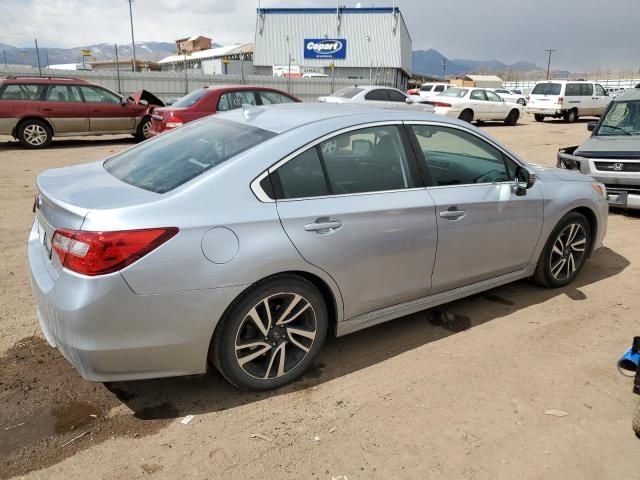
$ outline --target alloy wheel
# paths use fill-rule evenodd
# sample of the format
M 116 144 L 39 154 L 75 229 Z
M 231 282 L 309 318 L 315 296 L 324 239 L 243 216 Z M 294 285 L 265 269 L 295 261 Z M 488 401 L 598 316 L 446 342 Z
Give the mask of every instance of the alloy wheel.
M 151 125 L 151 121 L 145 121 L 143 124 L 142 128 L 142 132 L 143 138 L 147 139 L 150 138 Z
M 310 302 L 298 293 L 283 292 L 271 295 L 261 300 L 246 314 L 237 331 L 235 343 L 235 358 L 240 368 L 249 376 L 259 379 L 272 379 L 281 377 L 295 369 L 306 357 L 316 339 L 317 325 L 316 314 Z
M 34 123 L 29 125 L 24 128 L 23 133 L 24 138 L 27 143 L 34 146 L 40 146 L 44 144 L 47 140 L 48 136 L 46 129 L 42 126 Z
M 551 274 L 556 280 L 563 281 L 573 277 L 584 259 L 587 243 L 587 236 L 583 226 L 577 223 L 571 223 L 564 228 L 555 239 L 550 256 L 550 270 Z

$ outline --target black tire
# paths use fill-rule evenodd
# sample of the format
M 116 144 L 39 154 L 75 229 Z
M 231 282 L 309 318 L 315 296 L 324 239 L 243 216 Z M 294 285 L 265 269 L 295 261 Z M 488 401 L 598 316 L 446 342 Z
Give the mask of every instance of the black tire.
M 572 109 L 564 113 L 564 121 L 568 123 L 574 123 L 578 118 L 578 114 L 576 110 Z
M 468 123 L 472 123 L 474 115 L 473 111 L 469 109 L 464 109 L 460 114 L 458 118 L 463 121 Z
M 588 221 L 583 215 L 577 212 L 570 212 L 561 219 L 550 235 L 539 259 L 533 279 L 538 284 L 548 288 L 559 288 L 571 283 L 577 276 L 583 267 L 589 253 L 592 241 L 592 232 Z M 569 246 L 565 245 L 571 233 L 568 228 L 573 225 L 578 225 L 583 229 L 574 235 Z M 560 245 L 564 247 L 554 249 Z M 573 266 L 573 270 L 570 274 L 571 266 Z M 578 252 L 577 248 L 584 249 Z M 566 276 L 564 273 L 566 264 Z M 564 258 L 565 263 L 561 263 Z
M 143 141 L 150 138 L 149 132 L 151 127 L 151 118 L 146 115 L 140 123 L 136 131 L 135 138 L 140 141 Z
M 512 109 L 507 116 L 504 121 L 505 125 L 510 126 L 514 126 L 516 125 L 519 118 L 519 111 L 515 109 Z
M 33 119 L 29 119 L 20 124 L 17 131 L 17 137 L 20 143 L 24 148 L 33 149 L 38 149 L 47 148 L 51 143 L 53 135 L 50 125 L 41 120 Z
M 538 122 L 543 122 L 545 118 L 545 116 L 541 114 L 534 114 L 535 121 Z
M 522 106 L 525 106 L 526 104 L 526 100 L 523 98 L 519 98 L 517 101 L 518 104 Z
M 640 398 L 639 398 L 636 404 L 633 416 L 632 423 L 633 430 L 635 434 L 639 439 L 640 437 Z
M 256 284 L 234 301 L 222 318 L 214 334 L 209 353 L 209 360 L 230 383 L 243 390 L 268 390 L 280 387 L 300 377 L 311 364 L 324 343 L 328 326 L 328 313 L 324 298 L 318 289 L 310 282 L 296 275 L 278 275 Z M 260 321 L 264 332 L 248 313 L 253 312 L 267 322 Z M 290 327 L 278 326 L 276 321 L 292 317 L 293 321 L 285 323 Z M 303 331 L 308 335 L 315 331 L 314 338 L 291 333 Z M 259 355 L 241 365 L 241 361 L 256 353 Z M 281 352 L 285 352 L 281 374 L 280 370 Z M 292 304 L 296 306 L 287 314 L 288 307 Z M 296 294 L 302 298 L 294 304 Z M 265 305 L 269 305 L 269 314 L 266 313 Z M 238 353 L 243 351 L 251 352 L 245 355 Z M 245 345 L 241 350 L 236 347 Z M 276 318 L 280 312 L 281 318 Z

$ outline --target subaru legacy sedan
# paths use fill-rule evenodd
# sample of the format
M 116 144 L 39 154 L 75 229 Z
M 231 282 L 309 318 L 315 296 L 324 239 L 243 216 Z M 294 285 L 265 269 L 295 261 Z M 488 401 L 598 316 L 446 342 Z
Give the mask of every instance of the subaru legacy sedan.
M 545 287 L 562 287 L 576 278 L 591 253 L 601 245 L 608 225 L 604 185 L 576 172 L 533 166 L 469 123 L 427 113 L 335 104 L 288 104 L 265 107 L 249 107 L 198 120 L 98 162 L 45 171 L 38 176 L 34 224 L 27 244 L 38 317 L 44 335 L 87 380 L 108 381 L 199 374 L 213 364 L 237 388 L 258 390 L 278 387 L 299 377 L 312 363 L 328 334 L 340 336 L 530 276 Z

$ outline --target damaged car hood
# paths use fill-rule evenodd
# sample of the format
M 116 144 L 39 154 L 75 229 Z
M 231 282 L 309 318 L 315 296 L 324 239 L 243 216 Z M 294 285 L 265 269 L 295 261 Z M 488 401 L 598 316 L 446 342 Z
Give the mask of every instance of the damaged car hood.
M 159 106 L 165 106 L 164 102 L 154 95 L 146 90 L 143 89 L 138 91 L 129 96 L 136 104 Z

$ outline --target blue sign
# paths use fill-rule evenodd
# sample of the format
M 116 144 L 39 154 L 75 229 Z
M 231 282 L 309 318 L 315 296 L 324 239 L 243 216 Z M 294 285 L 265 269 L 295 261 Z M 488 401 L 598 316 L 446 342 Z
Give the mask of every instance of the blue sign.
M 346 59 L 346 48 L 347 44 L 346 39 L 304 39 L 304 59 Z

